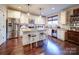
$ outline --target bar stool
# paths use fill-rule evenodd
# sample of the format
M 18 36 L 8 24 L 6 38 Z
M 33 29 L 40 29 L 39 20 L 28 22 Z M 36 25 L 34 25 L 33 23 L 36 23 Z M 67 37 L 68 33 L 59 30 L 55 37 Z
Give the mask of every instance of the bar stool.
M 32 43 L 35 39 L 33 38 L 37 36 L 36 35 L 30 34 L 28 35 L 29 39 L 29 43 L 30 49 L 34 48 L 32 47 Z M 32 41 L 32 42 L 31 43 L 31 41 Z
M 31 36 L 32 35 L 28 34 L 29 42 L 29 50 L 30 48 L 30 44 Z
M 34 35 L 36 34 L 32 35 L 32 42 L 36 41 L 35 40 L 36 35 Z M 38 46 L 36 44 L 35 42 L 35 46 Z M 32 45 L 32 47 L 33 47 L 33 46 Z
M 38 44 L 40 48 L 43 44 L 42 40 L 44 36 L 43 37 L 44 33 L 42 33 L 44 32 L 40 33 L 40 37 L 39 40 L 40 40 Z
M 40 39 L 44 39 L 43 38 L 44 33 L 40 33 Z

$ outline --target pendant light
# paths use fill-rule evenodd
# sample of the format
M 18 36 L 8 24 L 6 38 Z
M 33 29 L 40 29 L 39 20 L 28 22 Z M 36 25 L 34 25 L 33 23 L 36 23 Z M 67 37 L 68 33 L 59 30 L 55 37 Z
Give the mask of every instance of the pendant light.
M 28 14 L 27 12 L 28 18 L 30 17 L 29 8 L 30 4 L 28 4 Z
M 39 8 L 40 12 L 40 14 L 39 18 L 41 19 L 42 16 L 41 13 L 42 8 Z

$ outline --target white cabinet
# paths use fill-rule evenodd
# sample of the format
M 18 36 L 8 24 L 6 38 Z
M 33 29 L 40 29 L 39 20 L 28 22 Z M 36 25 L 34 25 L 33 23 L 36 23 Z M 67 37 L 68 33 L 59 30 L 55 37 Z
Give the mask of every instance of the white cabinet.
M 29 20 L 28 22 L 28 17 L 25 13 L 21 13 L 21 16 L 20 21 L 23 25 L 24 22 L 24 24 L 28 24 Z
M 24 34 L 22 39 L 23 45 L 29 44 L 29 39 L 27 34 Z
M 57 32 L 57 38 L 63 40 L 64 42 L 65 38 L 65 30 L 61 29 L 58 29 Z
M 46 18 L 42 17 L 37 16 L 35 19 L 35 24 L 45 24 L 45 19 Z
M 8 10 L 8 17 L 11 18 L 20 18 L 21 12 L 13 10 Z
M 66 24 L 67 20 L 67 12 L 66 11 L 62 11 L 61 13 L 60 11 L 59 18 L 60 18 L 59 21 L 60 24 Z
M 46 37 L 44 37 L 41 39 L 40 40 L 39 32 L 26 32 L 28 33 L 24 33 L 23 36 L 22 40 L 23 44 L 24 45 L 25 45 L 36 42 L 42 40 L 44 40 L 42 39 Z M 28 36 L 30 33 L 31 37 Z
M 0 45 L 6 41 L 6 8 L 2 5 L 0 5 Z

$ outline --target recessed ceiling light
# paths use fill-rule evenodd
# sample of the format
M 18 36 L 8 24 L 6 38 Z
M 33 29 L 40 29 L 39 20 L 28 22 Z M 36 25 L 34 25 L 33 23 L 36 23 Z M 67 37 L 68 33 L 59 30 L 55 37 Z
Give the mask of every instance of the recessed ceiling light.
M 55 8 L 52 8 L 53 11 Z

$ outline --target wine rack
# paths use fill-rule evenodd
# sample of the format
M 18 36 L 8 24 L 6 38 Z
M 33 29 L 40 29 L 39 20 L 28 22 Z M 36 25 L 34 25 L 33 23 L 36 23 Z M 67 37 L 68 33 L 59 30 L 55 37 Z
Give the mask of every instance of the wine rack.
M 79 31 L 79 15 L 74 15 L 70 16 L 70 30 L 72 30 Z

